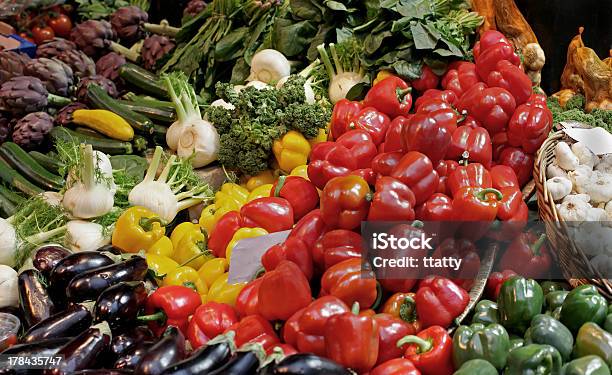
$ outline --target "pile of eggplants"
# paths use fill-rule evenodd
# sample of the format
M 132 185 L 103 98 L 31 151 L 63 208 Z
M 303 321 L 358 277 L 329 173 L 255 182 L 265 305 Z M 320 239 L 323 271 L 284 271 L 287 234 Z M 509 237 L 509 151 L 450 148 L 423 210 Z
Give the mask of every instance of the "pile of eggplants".
M 146 260 L 139 256 L 120 256 L 117 250 L 107 246 L 96 251 L 73 253 L 58 245 L 45 245 L 33 253 L 31 266 L 18 275 L 19 309 L 15 313 L 23 323 L 19 343 L 1 352 L 10 356 L 37 357 L 62 356 L 62 362 L 51 369 L 42 370 L 5 368 L 0 370 L 0 374 L 44 374 L 57 375 L 70 374 L 95 375 L 99 374 L 172 375 L 204 374 L 217 375 L 237 375 L 314 374 L 347 375 L 352 373 L 333 361 L 310 354 L 298 354 L 262 364 L 262 348 L 251 349 L 248 345 L 236 351 L 230 337 L 221 336 L 194 352 L 187 352 L 188 345 L 184 336 L 177 328 L 170 326 L 159 339 L 136 319 L 143 311 L 149 292 L 156 287 L 155 281 L 151 279 Z

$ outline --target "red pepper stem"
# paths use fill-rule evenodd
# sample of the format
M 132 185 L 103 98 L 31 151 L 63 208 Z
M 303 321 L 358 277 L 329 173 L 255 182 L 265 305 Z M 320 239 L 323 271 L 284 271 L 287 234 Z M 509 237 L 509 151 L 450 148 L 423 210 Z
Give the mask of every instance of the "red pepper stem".
M 396 94 L 399 101 L 402 102 L 404 98 L 406 95 L 411 93 L 412 89 L 412 87 L 409 87 L 405 89 L 396 88 Z
M 144 230 L 148 232 L 152 230 L 152 225 L 155 223 L 159 223 L 162 227 L 167 225 L 166 224 L 160 217 L 154 216 L 156 217 L 152 217 L 146 218 L 144 217 L 139 219 L 139 226 L 143 228 Z
M 164 311 L 161 310 L 153 314 L 141 316 L 137 316 L 137 320 L 142 321 L 162 321 L 168 318 Z
M 355 302 L 352 306 L 351 310 L 352 314 L 357 315 L 358 315 L 360 311 L 360 307 L 359 302 Z
M 396 345 L 398 348 L 403 346 L 407 344 L 415 344 L 419 347 L 418 352 L 423 353 L 430 351 L 432 348 L 432 344 L 429 340 L 423 339 L 417 336 L 413 335 L 409 335 L 404 337 L 398 341 Z
M 274 197 L 280 197 L 280 193 L 285 183 L 287 176 L 279 176 L 279 177 L 274 193 Z
M 547 239 L 547 237 L 545 233 L 542 233 L 539 238 L 531 247 L 531 249 L 534 255 L 539 256 L 541 252 L 541 248 L 545 243 Z
M 499 190 L 492 188 L 486 188 L 474 193 L 475 197 L 481 201 L 485 201 L 486 199 L 486 195 L 489 194 L 495 194 L 496 197 L 499 202 L 503 199 L 503 195 Z

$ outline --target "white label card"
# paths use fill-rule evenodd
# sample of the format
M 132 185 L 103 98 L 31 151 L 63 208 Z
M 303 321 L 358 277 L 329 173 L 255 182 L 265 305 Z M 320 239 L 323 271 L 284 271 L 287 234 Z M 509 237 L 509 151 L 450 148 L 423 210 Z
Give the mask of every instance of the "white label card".
M 262 236 L 253 238 L 248 238 L 238 241 L 232 251 L 229 271 L 228 284 L 233 284 L 243 282 L 247 282 L 253 279 L 257 273 L 262 267 L 261 258 L 266 251 L 274 245 L 284 242 L 291 231 L 287 231 L 277 232 Z

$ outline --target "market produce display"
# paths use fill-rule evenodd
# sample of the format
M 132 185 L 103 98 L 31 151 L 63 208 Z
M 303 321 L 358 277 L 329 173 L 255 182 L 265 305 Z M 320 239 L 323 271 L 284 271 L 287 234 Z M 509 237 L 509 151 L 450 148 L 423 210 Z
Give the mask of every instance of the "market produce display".
M 0 280 L 4 292 L 0 297 L 0 374 L 213 374 L 258 375 L 288 374 L 439 375 L 493 374 L 610 375 L 612 364 L 612 254 L 609 249 L 612 215 L 611 149 L 596 138 L 606 139 L 612 130 L 612 59 L 601 60 L 582 40 L 583 28 L 569 44 L 561 91 L 548 95 L 539 88 L 545 57 L 537 37 L 513 1 L 413 0 L 324 1 L 274 0 L 193 0 L 185 4 L 181 25 L 150 24 L 152 4 L 144 0 L 82 1 L 21 6 L 1 17 L 36 48 L 0 51 Z M 411 251 L 432 266 L 405 267 L 399 275 L 375 262 L 376 247 L 368 236 L 372 228 L 406 239 L 421 238 L 432 245 Z

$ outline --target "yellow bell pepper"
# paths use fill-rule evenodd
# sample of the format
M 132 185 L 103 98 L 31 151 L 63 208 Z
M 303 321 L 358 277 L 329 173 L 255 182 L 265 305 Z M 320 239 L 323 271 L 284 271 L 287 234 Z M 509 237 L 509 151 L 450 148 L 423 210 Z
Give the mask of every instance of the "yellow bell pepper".
M 147 253 L 159 255 L 167 257 L 172 257 L 173 249 L 174 249 L 173 244 L 170 238 L 165 235 L 158 240 L 146 251 Z
M 179 267 L 167 273 L 166 277 L 164 279 L 162 284 L 163 286 L 174 285 L 179 285 L 191 287 L 195 289 L 202 298 L 202 301 L 204 304 L 207 298 L 208 288 L 206 284 L 200 277 L 197 271 L 191 267 L 183 266 L 184 267 Z
M 211 302 L 225 303 L 234 307 L 238 295 L 241 291 L 246 285 L 246 282 L 234 284 L 228 284 L 228 279 L 229 273 L 225 273 L 217 279 L 210 288 L 208 292 L 207 298 L 207 302 Z
M 212 253 L 207 248 L 207 239 L 199 226 L 195 226 L 192 230 L 184 234 L 184 235 L 179 242 L 177 247 L 174 251 L 172 258 L 180 264 L 183 265 L 192 267 L 197 269 L 203 265 L 207 260 L 212 258 Z
M 200 227 L 204 229 L 206 233 L 210 235 L 216 224 L 227 212 L 234 211 L 240 210 L 228 206 L 224 206 L 218 207 L 215 203 L 204 208 L 202 212 L 200 217 L 199 222 Z
M 297 166 L 306 164 L 311 150 L 311 147 L 308 141 L 301 133 L 292 130 L 287 133 L 279 140 L 274 141 L 273 146 L 273 152 L 280 168 L 284 171 L 288 172 Z
M 307 180 L 309 180 L 308 173 L 308 165 L 302 165 L 295 167 L 290 173 L 291 176 L 297 176 L 302 177 Z
M 232 207 L 232 210 L 239 210 L 241 206 L 245 203 L 249 193 L 247 189 L 241 186 L 234 183 L 224 183 L 221 188 L 215 195 L 215 203 L 217 208 L 224 206 Z
M 226 248 L 226 258 L 229 262 L 231 259 L 231 254 L 234 247 L 240 240 L 248 238 L 253 238 L 269 234 L 265 229 L 261 228 L 250 228 L 244 227 L 246 228 L 241 228 L 236 231 Z
M 251 191 L 247 200 L 247 202 L 249 202 L 256 199 L 265 197 L 269 197 L 270 195 L 271 188 L 273 187 L 273 184 L 265 184 L 258 187 Z
M 183 222 L 175 227 L 170 236 L 173 248 L 176 249 L 183 236 L 187 233 L 190 232 L 195 229 L 198 225 L 191 222 Z
M 387 78 L 395 75 L 391 72 L 386 70 L 383 70 L 379 71 L 374 81 L 373 82 L 373 86 L 386 78 Z
M 312 149 L 316 144 L 324 142 L 328 140 L 328 129 L 320 128 L 316 137 L 309 140 L 308 141 Z M 329 123 L 328 126 L 329 128 Z
M 150 253 L 146 253 L 145 256 L 149 269 L 153 270 L 158 278 L 159 277 L 156 281 L 160 284 L 165 276 L 170 272 L 178 268 L 179 264 L 172 259 L 166 256 Z
M 263 185 L 268 184 L 274 184 L 275 178 L 273 171 L 268 169 L 264 171 L 253 177 L 249 178 L 246 184 L 246 188 L 251 192 L 257 188 Z
M 162 221 L 158 215 L 146 208 L 138 206 L 134 206 L 127 209 L 118 219 L 115 226 L 112 237 L 112 245 L 120 249 L 125 252 L 135 253 L 142 250 L 146 251 L 156 242 L 165 235 L 165 230 Z
M 201 279 L 205 281 L 208 287 L 210 288 L 216 279 L 223 275 L 229 269 L 229 265 L 228 261 L 224 258 L 215 258 L 208 261 L 198 269 L 198 273 Z

